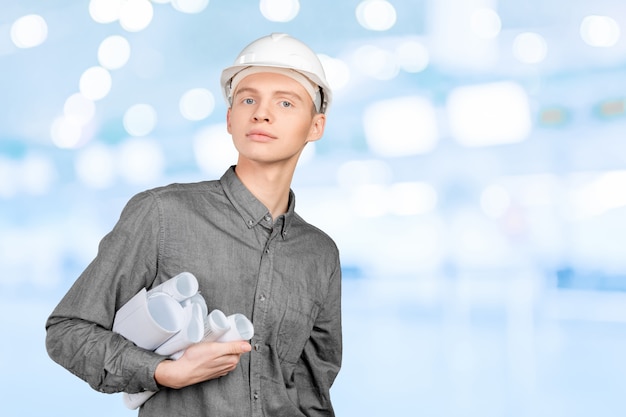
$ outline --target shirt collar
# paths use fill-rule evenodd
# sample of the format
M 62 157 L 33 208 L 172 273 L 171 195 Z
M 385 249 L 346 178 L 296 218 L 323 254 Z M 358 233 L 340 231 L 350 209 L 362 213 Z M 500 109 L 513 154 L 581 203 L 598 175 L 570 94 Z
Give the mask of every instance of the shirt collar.
M 259 224 L 272 228 L 272 218 L 268 209 L 248 190 L 235 173 L 235 166 L 233 165 L 221 177 L 220 182 L 227 196 L 240 215 L 247 228 L 252 228 Z M 290 189 L 289 196 L 288 208 L 283 221 L 277 221 L 277 225 L 282 226 L 280 234 L 284 240 L 287 236 L 289 226 L 294 216 L 295 206 L 295 194 Z

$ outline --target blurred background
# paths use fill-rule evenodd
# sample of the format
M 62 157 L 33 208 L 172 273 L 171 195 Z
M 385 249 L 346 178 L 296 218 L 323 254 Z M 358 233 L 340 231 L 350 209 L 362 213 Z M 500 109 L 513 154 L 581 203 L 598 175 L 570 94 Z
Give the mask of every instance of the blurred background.
M 619 0 L 315 0 L 161 0 L 21 1 L 0 4 L 0 376 L 2 416 L 120 416 L 137 414 L 124 408 L 121 395 L 100 394 L 46 357 L 43 324 L 54 306 L 96 253 L 98 242 L 113 226 L 127 200 L 135 193 L 158 185 L 217 178 L 237 159 L 224 125 L 226 108 L 219 87 L 219 74 L 251 40 L 272 32 L 287 32 L 307 42 L 319 54 L 335 92 L 324 139 L 307 148 L 293 183 L 301 216 L 328 232 L 341 248 L 344 280 L 344 366 L 332 390 L 337 416 L 504 416 L 523 417 L 624 416 L 626 363 L 626 3 Z

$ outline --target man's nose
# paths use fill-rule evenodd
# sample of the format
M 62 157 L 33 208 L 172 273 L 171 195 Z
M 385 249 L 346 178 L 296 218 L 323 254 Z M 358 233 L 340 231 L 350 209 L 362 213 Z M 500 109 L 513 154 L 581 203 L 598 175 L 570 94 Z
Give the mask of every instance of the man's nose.
M 262 103 L 258 103 L 260 104 L 256 107 L 254 114 L 253 112 L 253 119 L 258 122 L 270 122 L 271 120 L 271 113 L 268 108 L 266 104 Z

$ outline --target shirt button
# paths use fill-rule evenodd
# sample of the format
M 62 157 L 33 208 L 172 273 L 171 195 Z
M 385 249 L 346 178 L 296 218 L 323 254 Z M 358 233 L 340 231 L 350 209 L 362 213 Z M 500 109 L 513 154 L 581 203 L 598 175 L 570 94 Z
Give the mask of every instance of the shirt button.
M 270 221 L 272 220 L 271 216 L 267 215 L 265 216 L 265 220 L 269 222 Z
M 259 351 L 261 349 L 261 345 L 259 343 L 255 343 L 254 346 L 255 351 Z
M 259 395 L 256 391 L 253 395 L 253 397 L 256 401 L 257 400 L 259 399 Z
M 254 222 L 253 220 L 248 220 L 247 223 L 249 226 L 253 226 Z
M 265 301 L 266 300 L 266 296 L 263 294 L 262 293 L 259 297 L 260 302 L 261 301 Z

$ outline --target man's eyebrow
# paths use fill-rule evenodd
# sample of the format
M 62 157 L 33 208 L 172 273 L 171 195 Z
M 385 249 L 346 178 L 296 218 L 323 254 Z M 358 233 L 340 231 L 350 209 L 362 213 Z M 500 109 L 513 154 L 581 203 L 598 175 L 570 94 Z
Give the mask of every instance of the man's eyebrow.
M 237 89 L 237 91 L 235 92 L 235 96 L 239 95 L 242 93 L 249 93 L 253 94 L 258 93 L 258 90 L 255 89 L 251 87 L 244 87 Z
M 289 96 L 300 101 L 305 101 L 298 93 L 292 91 L 284 90 L 277 90 L 272 92 L 272 96 Z M 243 93 L 254 94 L 258 94 L 260 91 L 252 87 L 243 87 L 236 90 L 235 96 L 238 96 Z

